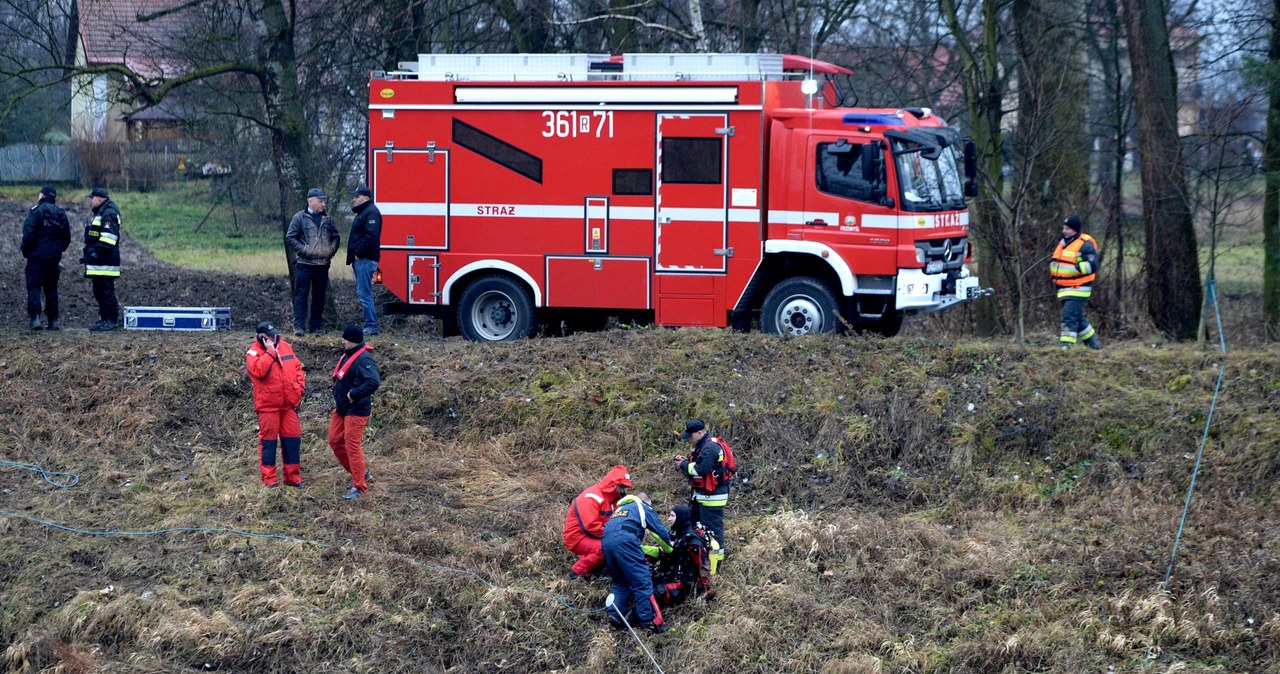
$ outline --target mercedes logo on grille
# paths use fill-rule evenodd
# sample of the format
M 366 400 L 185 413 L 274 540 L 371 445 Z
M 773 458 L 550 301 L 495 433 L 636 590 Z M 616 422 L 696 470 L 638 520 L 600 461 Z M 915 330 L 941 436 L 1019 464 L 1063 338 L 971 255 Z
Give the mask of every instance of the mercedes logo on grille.
M 953 249 L 950 240 L 947 240 L 944 245 L 943 258 L 945 262 L 951 262 L 953 258 Z

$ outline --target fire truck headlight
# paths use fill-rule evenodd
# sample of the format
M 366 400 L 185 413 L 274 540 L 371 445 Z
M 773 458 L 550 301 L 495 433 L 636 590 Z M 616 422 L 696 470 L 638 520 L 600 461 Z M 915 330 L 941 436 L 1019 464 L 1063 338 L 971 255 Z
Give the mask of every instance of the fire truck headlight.
M 932 274 L 939 273 L 943 271 L 943 261 L 932 261 L 925 266 L 925 273 Z
M 917 263 L 923 265 L 926 261 L 926 256 L 924 251 L 920 247 L 915 249 Z
M 815 95 L 819 89 L 818 80 L 810 78 L 802 81 L 801 88 L 802 93 L 809 96 Z
M 908 284 L 906 288 L 908 296 L 926 296 L 930 294 L 929 284 L 925 283 L 914 283 L 912 284 Z

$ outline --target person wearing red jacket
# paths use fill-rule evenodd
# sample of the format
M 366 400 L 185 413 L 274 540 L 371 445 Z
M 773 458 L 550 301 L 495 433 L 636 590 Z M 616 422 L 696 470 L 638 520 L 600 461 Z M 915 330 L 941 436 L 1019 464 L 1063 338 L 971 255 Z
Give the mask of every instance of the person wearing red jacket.
M 268 488 L 278 487 L 276 463 L 277 444 L 283 449 L 284 483 L 289 486 L 304 487 L 300 471 L 301 428 L 296 408 L 300 404 L 305 388 L 305 374 L 302 363 L 272 323 L 265 321 L 257 325 L 255 339 L 246 354 L 246 368 L 253 383 L 254 407 L 259 417 L 259 446 L 261 479 Z
M 592 575 L 604 567 L 605 563 L 601 540 L 605 524 L 609 519 L 619 499 L 626 495 L 626 490 L 633 485 L 626 467 L 618 464 L 610 470 L 603 479 L 582 492 L 571 502 L 565 521 L 563 536 L 565 546 L 579 558 L 573 566 L 571 577 L 576 579 Z

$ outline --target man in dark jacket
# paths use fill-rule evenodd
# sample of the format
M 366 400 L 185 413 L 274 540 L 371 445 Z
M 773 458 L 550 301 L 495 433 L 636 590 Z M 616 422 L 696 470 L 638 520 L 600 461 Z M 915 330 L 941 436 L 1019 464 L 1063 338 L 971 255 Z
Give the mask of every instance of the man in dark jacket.
M 301 335 L 308 325 L 312 333 L 321 333 L 330 262 L 340 247 L 340 236 L 332 218 L 326 214 L 327 195 L 320 188 L 311 188 L 307 194 L 307 207 L 293 216 L 285 237 L 287 246 L 295 255 L 293 303 L 295 335 Z M 310 293 L 310 314 L 308 318 L 308 293 Z
M 375 335 L 379 332 L 377 316 L 373 293 L 373 278 L 378 266 L 380 250 L 380 238 L 382 217 L 380 211 L 372 200 L 372 192 L 368 187 L 360 186 L 353 192 L 352 209 L 355 214 L 348 242 L 347 264 L 353 266 L 357 297 L 363 311 L 364 335 Z
M 94 216 L 85 229 L 84 252 L 80 262 L 85 265 L 85 276 L 91 279 L 94 297 L 98 304 L 100 319 L 88 328 L 92 331 L 109 331 L 118 329 L 119 307 L 115 292 L 115 280 L 121 276 L 121 260 L 119 243 L 121 235 L 121 219 L 119 210 L 109 197 L 108 190 L 99 187 L 92 190 L 89 196 Z
M 701 522 L 721 545 L 716 562 L 723 558 L 726 539 L 724 532 L 724 511 L 729 498 L 729 481 L 716 479 L 714 488 L 707 489 L 707 477 L 721 469 L 725 461 L 724 449 L 707 430 L 704 422 L 700 419 L 691 419 L 687 423 L 681 438 L 689 441 L 694 446 L 689 456 L 677 455 L 675 459 L 679 472 L 688 479 L 692 492 L 692 518 L 694 522 Z
M 343 351 L 333 372 L 335 409 L 332 415 L 328 435 L 328 442 L 339 462 L 352 477 L 352 484 L 341 499 L 352 500 L 367 491 L 369 475 L 362 448 L 363 433 L 371 413 L 371 397 L 380 385 L 380 374 L 371 354 L 372 347 L 364 342 L 363 332 L 358 326 L 348 325 L 343 332 Z
M 60 330 L 58 284 L 60 273 L 60 260 L 70 241 L 69 222 L 63 210 L 56 205 L 56 189 L 49 184 L 41 188 L 37 202 L 30 210 L 24 222 L 21 244 L 21 251 L 26 261 L 27 310 L 32 331 L 43 328 L 39 317 L 42 312 L 41 295 L 43 291 L 45 303 L 43 310 L 48 320 L 48 329 Z

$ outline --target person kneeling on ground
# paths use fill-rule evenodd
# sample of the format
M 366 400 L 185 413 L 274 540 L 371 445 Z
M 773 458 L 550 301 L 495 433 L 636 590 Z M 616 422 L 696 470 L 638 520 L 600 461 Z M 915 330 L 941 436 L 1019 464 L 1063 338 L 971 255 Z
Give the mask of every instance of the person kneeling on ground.
M 671 551 L 671 535 L 651 506 L 649 497 L 642 493 L 624 497 L 618 501 L 617 507 L 603 529 L 602 546 L 608 572 L 613 581 L 606 607 L 609 621 L 616 626 L 638 624 L 655 633 L 665 632 L 667 628 L 654 596 L 650 568 L 641 545 L 647 532 L 653 532 L 660 540 L 663 551 Z
M 605 524 L 614 510 L 619 499 L 626 495 L 627 489 L 634 486 L 624 465 L 616 465 L 601 480 L 582 492 L 571 502 L 565 521 L 563 532 L 563 541 L 566 547 L 578 557 L 572 568 L 571 577 L 577 579 L 595 574 L 605 566 L 605 562 L 601 542 Z
M 651 561 L 651 573 L 656 601 L 660 607 L 668 607 L 691 597 L 713 598 L 715 594 L 713 583 L 716 559 L 714 555 L 719 549 L 719 544 L 702 524 L 692 520 L 690 506 L 680 505 L 672 509 L 668 517 L 672 539 L 672 551 L 664 552 L 656 545 L 643 545 L 644 553 Z

